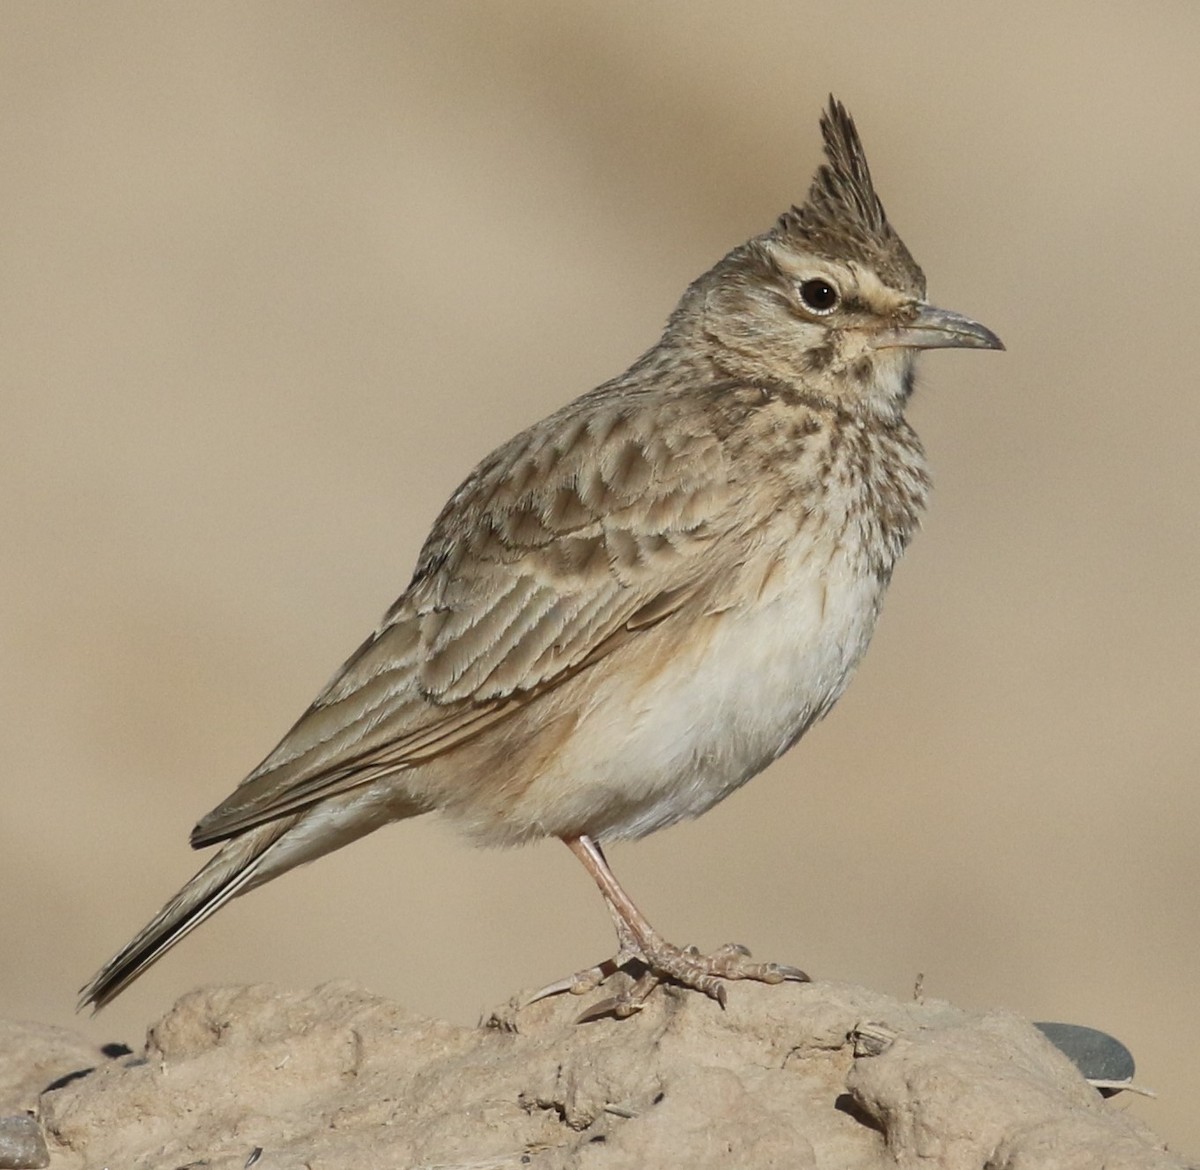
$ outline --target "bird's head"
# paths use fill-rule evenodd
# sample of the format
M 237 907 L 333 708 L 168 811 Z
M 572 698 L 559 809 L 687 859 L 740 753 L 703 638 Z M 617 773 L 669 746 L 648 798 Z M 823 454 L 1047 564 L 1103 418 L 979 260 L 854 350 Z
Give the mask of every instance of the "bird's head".
M 925 299 L 925 276 L 890 224 L 874 189 L 862 145 L 851 117 L 833 97 L 821 120 L 826 159 L 816 174 L 806 202 L 785 212 L 772 229 L 734 250 L 692 286 L 677 312 L 677 320 L 699 331 L 716 364 L 731 376 L 768 386 L 782 386 L 841 407 L 895 414 L 911 394 L 913 358 L 919 349 L 966 347 L 1002 350 L 1000 339 L 983 325 L 961 315 L 931 306 Z

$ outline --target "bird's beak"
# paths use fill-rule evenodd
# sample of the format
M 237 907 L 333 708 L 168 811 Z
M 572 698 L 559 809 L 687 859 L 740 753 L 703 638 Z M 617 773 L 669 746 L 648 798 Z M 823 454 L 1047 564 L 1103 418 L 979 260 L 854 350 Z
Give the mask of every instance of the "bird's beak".
M 876 349 L 897 348 L 929 349 L 940 348 L 975 348 L 1003 350 L 1004 345 L 998 336 L 980 323 L 960 314 L 928 305 L 921 305 L 917 315 L 912 321 L 902 326 L 881 332 L 872 347 Z

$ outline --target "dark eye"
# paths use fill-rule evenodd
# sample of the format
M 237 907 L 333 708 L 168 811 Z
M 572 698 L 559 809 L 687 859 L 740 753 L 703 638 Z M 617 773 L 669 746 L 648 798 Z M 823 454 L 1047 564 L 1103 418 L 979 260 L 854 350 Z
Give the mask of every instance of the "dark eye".
M 830 312 L 837 306 L 839 299 L 839 293 L 835 286 L 825 279 L 814 278 L 804 281 L 799 287 L 799 292 L 804 305 L 813 312 L 820 314 L 826 314 Z

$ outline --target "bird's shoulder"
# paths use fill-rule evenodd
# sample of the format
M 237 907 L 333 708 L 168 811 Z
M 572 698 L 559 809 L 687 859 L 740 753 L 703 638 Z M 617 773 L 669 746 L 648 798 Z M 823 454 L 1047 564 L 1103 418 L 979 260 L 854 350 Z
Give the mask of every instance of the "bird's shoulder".
M 838 426 L 835 411 L 765 387 L 727 379 L 710 379 L 697 384 L 685 380 L 639 385 L 608 384 L 574 401 L 510 439 L 482 461 L 452 495 L 433 524 L 419 557 L 409 594 L 436 599 L 465 568 L 509 564 L 536 564 L 564 578 L 612 573 L 632 579 L 653 567 L 655 550 L 718 537 L 728 527 L 745 524 L 748 509 L 777 507 L 780 493 L 810 474 Z

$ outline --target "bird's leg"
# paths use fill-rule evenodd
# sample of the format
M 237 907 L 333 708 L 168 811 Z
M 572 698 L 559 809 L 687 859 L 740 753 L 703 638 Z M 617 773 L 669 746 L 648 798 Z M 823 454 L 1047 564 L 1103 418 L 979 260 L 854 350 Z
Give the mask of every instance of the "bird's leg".
M 773 984 L 785 981 L 808 981 L 808 976 L 797 968 L 771 963 L 752 963 L 748 950 L 738 944 L 727 944 L 709 956 L 702 955 L 694 948 L 683 949 L 670 944 L 657 933 L 616 879 L 599 845 L 586 835 L 563 840 L 592 876 L 608 906 L 617 930 L 619 951 L 615 957 L 539 991 L 529 1002 L 564 990 L 580 995 L 604 983 L 614 972 L 635 964 L 643 970 L 628 990 L 589 1009 L 581 1019 L 590 1019 L 609 1014 L 622 1018 L 639 1011 L 655 987 L 666 978 L 699 991 L 725 1005 L 724 980 L 747 979 Z
M 613 922 L 618 942 L 618 952 L 602 962 L 547 985 L 527 997 L 523 1002 L 523 1007 L 551 996 L 565 992 L 576 995 L 585 994 L 600 986 L 618 971 L 641 959 L 641 946 L 617 907 L 602 890 L 602 895 Z M 598 843 L 592 842 L 594 847 L 603 860 L 603 854 Z

